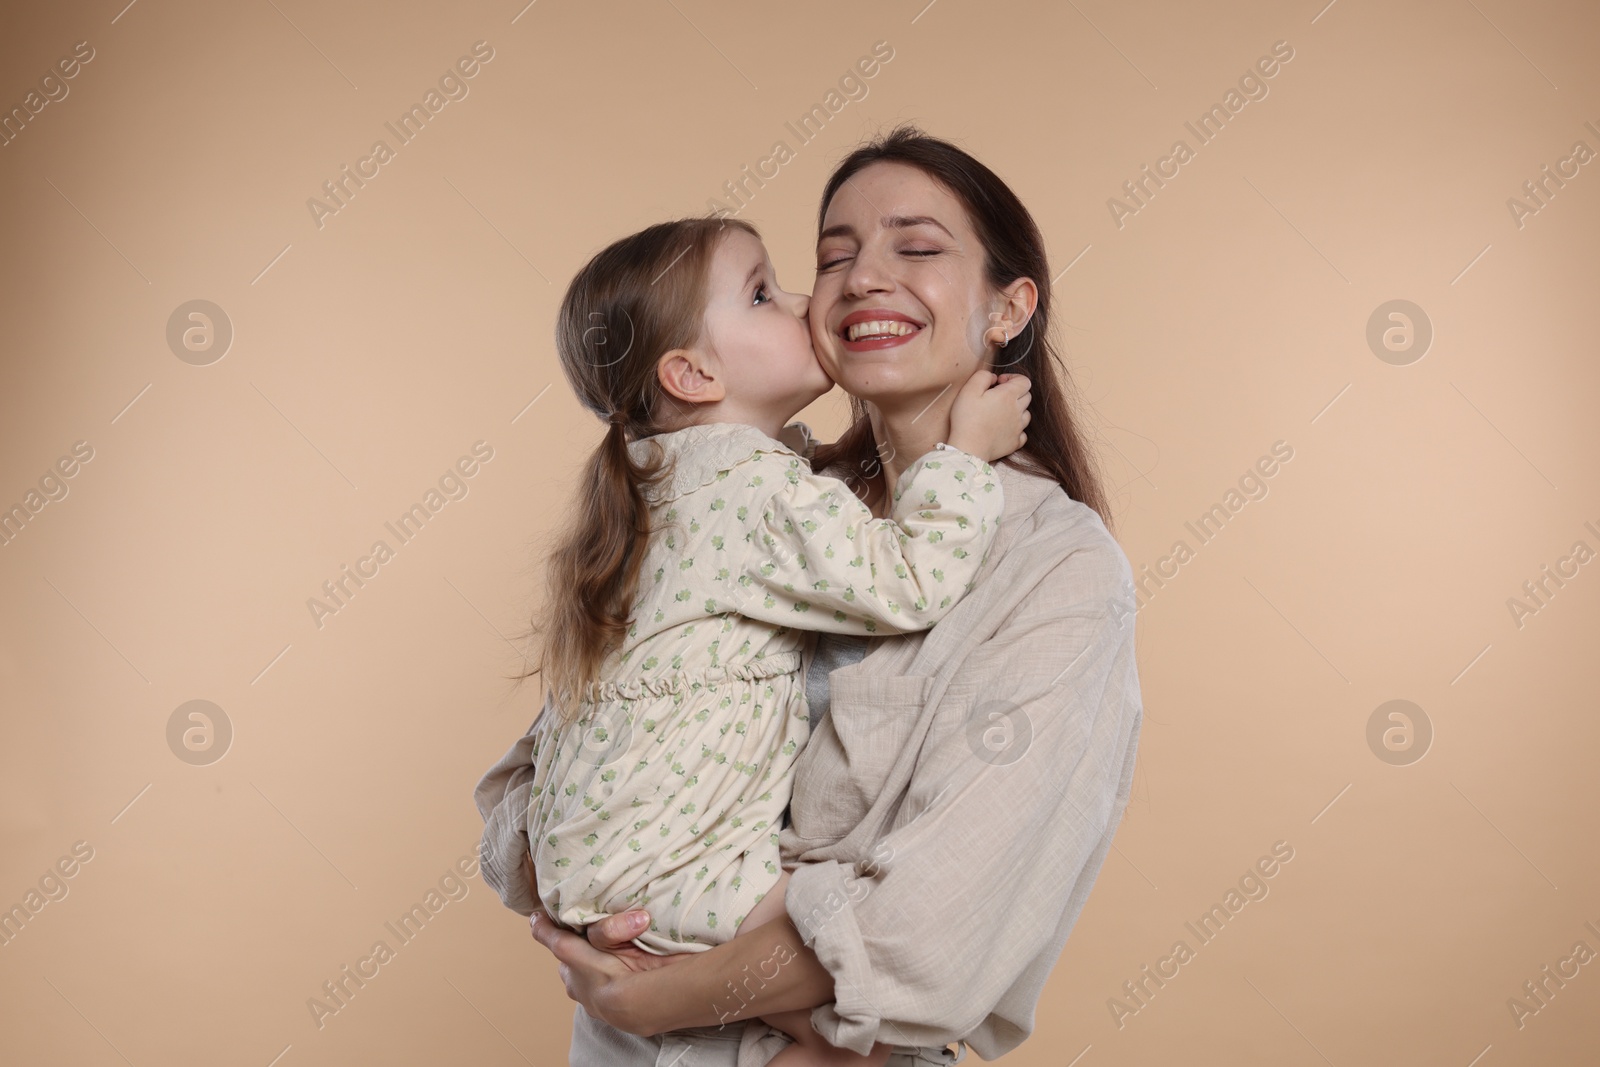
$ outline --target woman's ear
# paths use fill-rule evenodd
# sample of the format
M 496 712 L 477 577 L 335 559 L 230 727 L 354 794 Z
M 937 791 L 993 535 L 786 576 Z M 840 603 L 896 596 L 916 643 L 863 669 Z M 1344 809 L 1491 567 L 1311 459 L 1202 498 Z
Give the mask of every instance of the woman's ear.
M 674 349 L 664 354 L 657 362 L 657 377 L 663 389 L 669 397 L 690 405 L 715 402 L 725 398 L 725 388 L 715 374 L 713 362 L 706 354 L 694 349 Z
M 1010 343 L 1024 331 L 1037 305 L 1038 289 L 1030 278 L 1022 277 L 1015 280 L 999 292 L 989 316 L 990 325 L 985 330 L 985 340 L 1003 351 L 996 354 L 997 365 L 992 369 L 1015 364 L 1027 355 L 1027 351 L 1010 347 Z
M 1009 331 L 1010 337 L 1015 338 L 1025 329 L 1037 305 L 1038 291 L 1036 284 L 1030 278 L 1022 277 L 1013 281 L 1000 292 L 1000 317 L 997 321 Z

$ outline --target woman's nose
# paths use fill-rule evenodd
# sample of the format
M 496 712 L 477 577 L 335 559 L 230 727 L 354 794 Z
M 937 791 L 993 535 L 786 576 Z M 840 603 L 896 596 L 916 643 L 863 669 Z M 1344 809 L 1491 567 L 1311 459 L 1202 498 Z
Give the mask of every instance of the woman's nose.
M 880 260 L 865 249 L 861 249 L 851 260 L 846 268 L 842 282 L 843 295 L 849 297 L 859 297 L 874 292 L 882 291 L 890 287 L 888 274 Z

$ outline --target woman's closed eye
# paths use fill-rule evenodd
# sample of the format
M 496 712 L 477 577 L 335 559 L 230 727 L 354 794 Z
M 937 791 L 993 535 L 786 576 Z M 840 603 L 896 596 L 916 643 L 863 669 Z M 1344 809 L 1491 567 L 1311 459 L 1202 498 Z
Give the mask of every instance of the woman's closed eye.
M 941 254 L 943 250 L 939 249 L 902 249 L 899 253 L 905 256 L 921 258 Z M 850 260 L 853 256 L 845 255 L 836 258 L 820 262 L 817 268 L 818 273 L 830 270 Z

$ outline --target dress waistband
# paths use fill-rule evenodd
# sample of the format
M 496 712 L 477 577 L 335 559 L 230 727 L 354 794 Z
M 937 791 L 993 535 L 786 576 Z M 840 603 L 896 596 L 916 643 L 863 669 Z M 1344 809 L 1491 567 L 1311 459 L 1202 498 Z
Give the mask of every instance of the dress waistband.
M 702 688 L 729 680 L 755 680 L 798 672 L 802 662 L 802 653 L 798 650 L 773 654 L 735 665 L 722 665 L 695 672 L 676 672 L 654 678 L 619 681 L 592 682 L 579 704 L 600 704 L 624 700 L 638 700 L 650 696 L 663 696 L 681 692 L 692 693 Z

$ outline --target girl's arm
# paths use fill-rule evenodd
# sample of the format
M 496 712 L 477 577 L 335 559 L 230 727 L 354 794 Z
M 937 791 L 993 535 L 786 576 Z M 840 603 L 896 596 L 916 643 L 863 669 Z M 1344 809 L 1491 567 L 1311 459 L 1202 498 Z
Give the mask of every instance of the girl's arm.
M 734 519 L 747 530 L 737 566 L 719 572 L 722 596 L 707 599 L 707 613 L 730 612 L 778 625 L 827 632 L 877 635 L 926 629 L 939 622 L 969 590 L 995 538 L 1004 506 L 1003 491 L 993 468 L 984 460 L 956 448 L 930 451 L 906 467 L 894 488 L 892 517 L 879 519 L 840 479 L 814 474 L 790 453 L 758 451 L 752 459 L 734 468 L 729 477 L 774 490 L 769 497 L 737 510 Z

